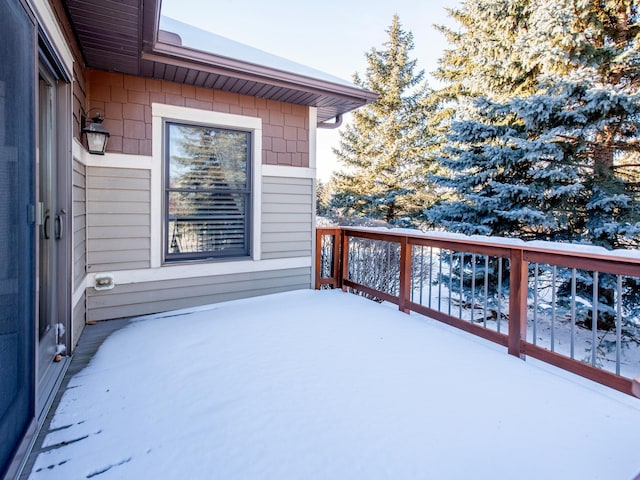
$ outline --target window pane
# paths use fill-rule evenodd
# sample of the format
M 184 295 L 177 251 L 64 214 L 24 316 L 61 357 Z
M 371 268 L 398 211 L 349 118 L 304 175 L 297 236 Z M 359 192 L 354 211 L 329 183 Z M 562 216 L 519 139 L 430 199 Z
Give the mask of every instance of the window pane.
M 245 214 L 245 194 L 217 192 L 169 192 L 169 217 L 180 220 L 190 218 L 197 218 L 201 219 L 212 218 L 244 218 Z
M 169 124 L 169 130 L 170 140 L 169 144 L 170 156 L 169 179 L 169 188 L 214 189 L 248 189 L 248 157 L 249 133 L 199 126 L 189 126 L 174 124 Z
M 247 194 L 240 194 L 197 192 L 169 192 L 168 244 L 168 254 L 200 253 L 209 252 L 215 253 L 221 256 L 247 254 L 248 242 L 246 228 L 246 218 Z
M 208 194 L 188 193 L 178 193 L 172 192 L 169 196 L 169 231 L 168 246 L 169 254 L 201 253 L 212 252 L 221 255 L 235 255 L 244 253 L 246 248 L 245 217 L 245 194 L 223 195 L 218 195 L 214 198 L 206 198 Z
M 249 250 L 248 207 L 250 203 L 250 133 L 203 126 L 167 123 L 168 145 L 166 198 L 166 253 L 167 260 L 216 257 L 249 256 Z

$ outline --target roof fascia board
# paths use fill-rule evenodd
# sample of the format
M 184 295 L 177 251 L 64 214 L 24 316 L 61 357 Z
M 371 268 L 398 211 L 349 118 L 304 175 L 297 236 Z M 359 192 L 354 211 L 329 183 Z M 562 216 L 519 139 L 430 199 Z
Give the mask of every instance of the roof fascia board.
M 228 75 L 232 73 L 234 77 L 251 80 L 282 87 L 302 89 L 306 91 L 325 94 L 351 100 L 358 100 L 366 103 L 377 99 L 377 94 L 357 87 L 351 87 L 258 65 L 179 46 L 164 43 L 156 41 L 151 53 L 143 53 L 143 59 L 180 66 L 188 68 L 197 65 L 197 68 L 212 73 Z
M 159 29 L 159 25 L 161 13 L 161 0 L 145 0 L 142 5 L 142 9 L 143 9 L 141 17 L 142 23 L 142 51 L 151 51 L 157 40 Z

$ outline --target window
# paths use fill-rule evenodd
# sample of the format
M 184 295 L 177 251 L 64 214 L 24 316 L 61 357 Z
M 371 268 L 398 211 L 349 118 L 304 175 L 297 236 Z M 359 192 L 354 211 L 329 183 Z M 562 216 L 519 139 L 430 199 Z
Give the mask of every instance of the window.
M 251 163 L 251 132 L 165 121 L 165 194 L 164 209 L 165 261 L 215 258 L 248 257 L 250 253 Z

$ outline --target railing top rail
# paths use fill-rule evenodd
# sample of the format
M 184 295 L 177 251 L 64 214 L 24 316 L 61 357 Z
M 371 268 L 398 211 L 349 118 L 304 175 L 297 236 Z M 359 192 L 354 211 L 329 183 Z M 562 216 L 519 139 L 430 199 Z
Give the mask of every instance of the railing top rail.
M 339 227 L 318 227 L 317 226 L 316 231 L 326 234 L 334 234 L 343 230 Z
M 413 240 L 421 243 L 431 241 L 440 243 L 445 242 L 454 246 L 463 247 L 469 245 L 479 247 L 515 250 L 545 254 L 552 254 L 579 259 L 600 260 L 620 264 L 625 264 L 634 269 L 638 267 L 637 275 L 640 276 L 640 250 L 617 250 L 609 251 L 601 247 L 588 245 L 538 241 L 527 242 L 518 239 L 494 237 L 472 236 L 442 232 L 431 232 L 427 233 L 406 229 L 396 229 L 361 227 L 335 227 L 326 230 L 340 230 L 349 236 L 359 236 L 370 238 L 377 236 L 385 240 L 396 238 L 406 237 L 411 244 Z M 325 230 L 319 226 L 318 230 Z

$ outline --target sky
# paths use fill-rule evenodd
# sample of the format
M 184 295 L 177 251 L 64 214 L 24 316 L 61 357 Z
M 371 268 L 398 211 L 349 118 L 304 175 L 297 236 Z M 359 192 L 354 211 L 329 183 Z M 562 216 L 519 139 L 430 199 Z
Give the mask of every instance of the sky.
M 391 23 L 394 13 L 398 14 L 404 29 L 413 32 L 415 47 L 412 56 L 418 60 L 418 67 L 428 74 L 437 68 L 437 62 L 447 45 L 442 35 L 434 28 L 434 24 L 453 24 L 444 9 L 448 7 L 455 8 L 460 2 L 456 0 L 430 0 L 426 1 L 406 0 L 325 0 L 321 1 L 297 0 L 273 0 L 269 2 L 262 0 L 219 0 L 212 2 L 197 0 L 162 0 L 162 14 L 178 20 L 314 68 L 350 81 L 355 72 L 364 73 L 366 66 L 365 53 L 373 47 L 380 48 L 387 37 L 386 30 Z M 338 146 L 339 135 L 337 130 L 318 130 L 317 177 L 324 181 L 328 180 L 332 171 L 339 167 L 331 149 Z

